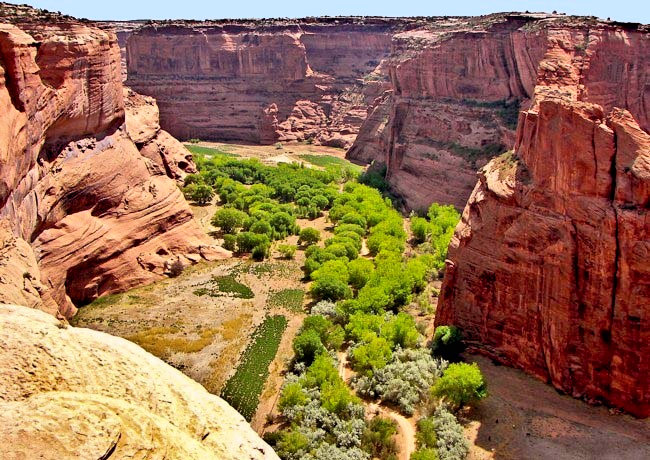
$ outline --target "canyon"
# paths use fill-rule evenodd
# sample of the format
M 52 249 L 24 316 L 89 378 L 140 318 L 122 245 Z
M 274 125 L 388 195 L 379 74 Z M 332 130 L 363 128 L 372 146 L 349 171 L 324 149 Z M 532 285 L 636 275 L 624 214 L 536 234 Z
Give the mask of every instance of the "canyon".
M 109 458 L 119 445 L 121 455 L 168 455 L 184 458 L 278 458 L 233 408 L 197 383 L 125 339 L 68 325 L 78 308 L 109 295 L 163 280 L 180 268 L 233 257 L 209 232 L 213 202 L 195 215 L 180 189 L 186 176 L 198 172 L 191 152 L 180 141 L 217 141 L 293 148 L 289 157 L 265 150 L 268 158 L 301 158 L 305 144 L 345 149 L 347 158 L 384 174 L 390 192 L 406 211 L 422 212 L 434 201 L 464 210 L 450 244 L 434 324 L 459 326 L 470 351 L 527 372 L 566 394 L 642 417 L 650 417 L 650 97 L 650 27 L 560 14 L 506 13 L 477 17 L 386 18 L 361 17 L 249 20 L 95 22 L 0 2 L 0 304 L 0 371 L 6 383 L 0 386 L 2 457 L 22 458 L 37 448 L 57 456 Z M 187 297 L 213 319 L 213 298 L 192 301 L 200 268 L 207 284 L 213 265 L 205 264 L 187 274 Z M 135 337 L 136 326 L 116 315 L 107 320 L 99 307 L 97 323 L 112 333 L 111 321 L 125 324 L 124 337 Z M 166 313 L 147 326 L 153 331 L 164 321 L 168 330 L 181 331 L 175 315 Z M 248 306 L 262 320 L 271 288 Z M 238 326 L 242 351 L 249 336 L 250 323 Z M 205 337 L 227 337 L 221 323 Z M 76 420 L 73 431 L 52 413 Z M 128 293 L 118 299 L 136 309 Z M 180 312 L 182 307 L 167 299 L 167 307 Z M 292 351 L 287 336 L 282 349 Z

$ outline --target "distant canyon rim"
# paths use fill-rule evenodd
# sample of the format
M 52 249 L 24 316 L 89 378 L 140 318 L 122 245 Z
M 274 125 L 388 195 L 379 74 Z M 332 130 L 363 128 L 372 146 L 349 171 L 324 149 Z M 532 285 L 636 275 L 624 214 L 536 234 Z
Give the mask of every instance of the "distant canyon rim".
M 435 201 L 464 210 L 450 247 L 435 323 L 461 326 L 470 349 L 522 370 L 573 396 L 621 409 L 638 417 L 650 416 L 650 27 L 556 14 L 506 13 L 480 17 L 389 18 L 353 17 L 287 20 L 91 22 L 21 6 L 0 3 L 0 302 L 40 309 L 60 318 L 70 318 L 78 307 L 104 295 L 123 291 L 164 278 L 179 259 L 185 266 L 232 256 L 201 230 L 177 185 L 196 167 L 181 141 L 196 139 L 258 144 L 309 143 L 345 149 L 347 158 L 384 173 L 392 193 L 402 200 L 406 209 L 420 211 Z M 217 399 L 206 394 L 196 398 L 181 393 L 172 409 L 186 418 L 196 415 L 191 405 L 214 404 L 227 414 L 232 430 L 242 427 L 242 445 L 228 455 L 273 456 L 269 448 Z M 45 347 L 78 347 L 77 333 L 58 332 L 48 317 L 3 306 L 2 314 L 17 316 L 6 323 L 16 333 L 16 321 L 29 325 L 31 337 L 60 334 L 61 344 L 47 342 Z M 186 436 L 200 436 L 189 422 L 178 429 L 132 407 L 133 419 L 152 418 L 156 434 L 168 429 L 181 445 Z M 99 366 L 118 344 L 109 337 L 91 335 L 100 348 L 88 366 Z M 86 380 L 80 388 L 118 414 L 122 403 L 104 402 L 106 388 Z M 156 360 L 146 361 L 149 375 L 171 375 L 182 388 L 195 388 Z M 57 383 L 37 381 L 37 391 L 68 391 Z M 8 398 L 17 415 L 20 394 L 0 391 L 0 402 Z M 201 427 L 214 427 L 213 417 L 200 412 Z M 158 394 L 132 397 L 165 401 L 167 389 Z M 123 361 L 116 374 L 131 372 L 134 363 Z M 68 356 L 47 366 L 67 366 Z M 222 438 L 215 439 L 216 448 L 228 450 Z M 47 404 L 66 404 L 70 395 Z

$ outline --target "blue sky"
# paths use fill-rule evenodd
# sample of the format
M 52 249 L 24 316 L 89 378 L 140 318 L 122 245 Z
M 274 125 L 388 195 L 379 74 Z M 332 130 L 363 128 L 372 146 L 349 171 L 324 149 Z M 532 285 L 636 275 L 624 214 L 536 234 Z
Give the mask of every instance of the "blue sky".
M 13 3 L 27 3 L 33 6 L 91 19 L 110 19 L 115 20 L 138 19 L 179 19 L 255 18 L 268 17 L 297 17 L 327 15 L 331 16 L 342 15 L 424 16 L 447 15 L 477 15 L 503 11 L 557 11 L 569 14 L 592 15 L 604 18 L 610 17 L 614 20 L 650 23 L 650 1 L 630 0 L 565 0 L 561 1 L 523 0 L 444 0 L 308 0 L 294 1 L 272 0 L 216 0 L 212 1 L 186 0 L 159 0 L 155 1 L 141 0 L 21 0 Z

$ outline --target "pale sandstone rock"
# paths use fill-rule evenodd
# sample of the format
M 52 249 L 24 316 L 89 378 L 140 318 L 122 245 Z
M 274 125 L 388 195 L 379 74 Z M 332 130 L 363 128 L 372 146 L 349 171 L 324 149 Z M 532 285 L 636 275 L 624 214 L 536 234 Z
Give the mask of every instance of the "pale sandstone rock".
M 221 399 L 208 393 L 202 386 L 129 341 L 93 330 L 69 327 L 44 312 L 17 306 L 0 305 L 0 372 L 3 377 L 0 387 L 0 456 L 4 459 L 43 458 L 48 459 L 99 458 L 112 452 L 111 458 L 234 459 L 278 459 L 271 448 L 259 438 L 242 416 Z

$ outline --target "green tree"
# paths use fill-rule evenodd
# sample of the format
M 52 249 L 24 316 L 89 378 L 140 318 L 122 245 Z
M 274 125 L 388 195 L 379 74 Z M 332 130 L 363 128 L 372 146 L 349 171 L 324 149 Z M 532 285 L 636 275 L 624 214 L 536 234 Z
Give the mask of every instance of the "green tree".
M 220 208 L 214 215 L 212 222 L 213 225 L 220 228 L 225 233 L 234 233 L 235 230 L 243 227 L 244 222 L 247 217 L 247 213 L 234 208 Z
M 413 217 L 411 220 L 411 231 L 414 236 L 415 242 L 419 244 L 425 242 L 429 228 L 429 224 L 426 219 L 419 217 Z
M 400 313 L 389 320 L 381 329 L 381 336 L 386 338 L 394 347 L 399 346 L 402 348 L 413 348 L 417 345 L 420 334 L 417 330 L 414 318 L 410 315 L 401 311 Z
M 387 340 L 379 337 L 375 337 L 369 342 L 358 346 L 352 349 L 351 355 L 353 367 L 356 371 L 362 373 L 367 376 L 372 376 L 375 369 L 380 369 L 386 366 L 391 357 L 391 348 Z
M 228 250 L 233 252 L 236 248 L 236 235 L 231 234 L 227 234 L 225 235 L 224 236 L 224 240 L 223 247 Z
M 449 365 L 440 378 L 436 382 L 432 388 L 432 394 L 437 397 L 442 398 L 450 402 L 453 406 L 458 408 L 467 405 L 474 404 L 487 396 L 487 388 L 482 374 L 477 364 L 459 363 L 455 363 Z
M 292 430 L 282 432 L 276 444 L 275 449 L 276 453 L 282 458 L 292 458 L 307 449 L 309 445 L 309 439 L 295 428 L 290 429 Z
M 439 460 L 438 451 L 434 448 L 422 448 L 424 449 L 419 449 L 412 453 L 409 460 Z
M 432 351 L 434 355 L 442 357 L 446 360 L 454 362 L 460 360 L 460 355 L 464 350 L 464 345 L 461 331 L 455 326 L 443 325 L 436 327 L 431 345 Z
M 293 342 L 293 348 L 296 359 L 309 365 L 314 361 L 317 356 L 326 351 L 326 350 L 317 331 L 310 329 L 298 334 Z
M 283 387 L 278 406 L 281 412 L 288 407 L 298 406 L 302 406 L 306 404 L 309 400 L 309 398 L 302 388 L 301 384 L 295 382 L 287 384 L 284 388 Z
M 317 243 L 320 239 L 320 231 L 314 228 L 306 227 L 300 231 L 299 238 L 299 244 L 303 244 L 308 246 Z
M 349 276 L 349 282 L 354 288 L 358 290 L 364 287 L 370 278 L 374 270 L 374 264 L 369 259 L 359 258 L 349 262 L 348 266 Z

